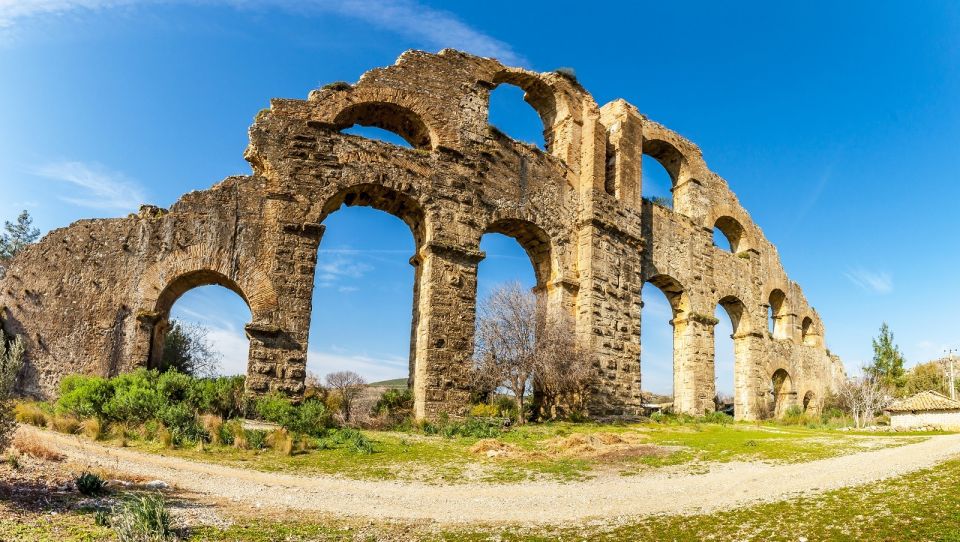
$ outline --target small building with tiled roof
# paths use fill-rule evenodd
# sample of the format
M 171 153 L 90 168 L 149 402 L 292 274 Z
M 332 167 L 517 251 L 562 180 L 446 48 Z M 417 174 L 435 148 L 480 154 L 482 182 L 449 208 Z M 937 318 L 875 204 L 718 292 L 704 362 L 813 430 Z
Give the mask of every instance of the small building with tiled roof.
M 935 391 L 929 390 L 895 402 L 886 409 L 890 413 L 891 427 L 898 428 L 933 427 L 948 429 L 960 429 L 960 402 Z

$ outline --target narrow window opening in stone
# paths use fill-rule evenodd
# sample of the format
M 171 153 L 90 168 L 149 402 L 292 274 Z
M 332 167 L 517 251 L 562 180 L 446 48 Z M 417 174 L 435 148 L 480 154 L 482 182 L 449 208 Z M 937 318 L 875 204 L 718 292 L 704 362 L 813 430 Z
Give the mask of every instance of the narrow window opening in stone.
M 518 141 L 534 145 L 541 150 L 546 150 L 544 135 L 544 125 L 538 112 L 528 103 L 524 100 L 525 90 L 512 84 L 502 83 L 492 90 L 490 94 L 489 111 L 489 123 L 492 128 Z
M 770 293 L 768 304 L 768 328 L 770 335 L 774 338 L 779 339 L 786 338 L 786 334 L 781 319 L 785 302 L 785 295 L 780 289 L 775 289 Z
M 734 416 L 734 399 L 735 391 L 734 387 L 735 363 L 735 345 L 733 337 L 734 331 L 731 317 L 722 305 L 717 305 L 714 315 L 718 322 L 714 328 L 714 343 L 715 405 L 718 411 Z
M 413 355 L 411 342 L 414 307 L 414 285 L 415 269 L 410 262 L 416 251 L 416 244 L 410 228 L 404 221 L 387 212 L 364 206 L 342 206 L 323 221 L 325 229 L 320 243 L 315 266 L 307 370 L 321 379 L 331 372 L 353 371 L 370 383 L 379 383 L 383 386 L 406 388 L 412 372 Z M 357 404 L 350 416 L 366 416 L 373 404 Z M 376 401 L 383 389 L 364 395 L 364 401 Z M 350 201 L 366 200 L 362 194 Z
M 364 126 L 357 124 L 341 130 L 341 133 L 379 141 L 411 149 L 414 148 L 406 139 L 394 132 L 381 128 L 373 126 Z
M 816 344 L 816 338 L 814 334 L 813 323 L 812 319 L 809 317 L 805 317 L 802 322 L 801 327 L 801 340 L 804 345 L 813 346 Z
M 674 329 L 672 323 L 674 313 L 670 302 L 662 290 L 651 283 L 645 283 L 641 292 L 642 303 L 641 322 L 641 385 L 644 403 L 669 403 L 673 401 L 674 393 Z
M 673 196 L 672 192 L 673 180 L 671 176 L 664 166 L 655 158 L 645 153 L 642 157 L 641 172 L 642 170 L 642 182 L 641 191 L 643 198 L 661 206 L 672 209 L 673 205 Z
M 244 328 L 253 319 L 246 303 L 237 293 L 219 285 L 197 286 L 186 292 L 176 300 L 172 306 L 164 339 L 166 349 L 160 365 L 154 368 L 163 369 L 183 358 L 185 345 L 181 342 L 186 336 L 194 349 L 188 362 L 194 366 L 215 369 L 208 374 L 200 374 L 196 376 L 229 375 L 245 375 L 248 369 L 249 343 Z

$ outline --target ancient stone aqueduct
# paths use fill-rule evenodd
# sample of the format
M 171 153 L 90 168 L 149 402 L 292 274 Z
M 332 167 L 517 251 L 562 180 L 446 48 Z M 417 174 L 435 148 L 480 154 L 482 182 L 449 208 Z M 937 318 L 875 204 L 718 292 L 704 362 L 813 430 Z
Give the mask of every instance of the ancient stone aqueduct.
M 783 270 L 778 255 L 723 180 L 708 169 L 697 147 L 620 99 L 600 107 L 574 79 L 561 73 L 536 73 L 446 49 L 438 54 L 406 51 L 393 66 L 369 71 L 354 85 L 338 84 L 312 91 L 306 100 L 276 99 L 255 118 L 246 155 L 254 174 L 227 178 L 210 189 L 187 194 L 168 210 L 147 206 L 125 219 L 83 220 L 53 232 L 14 259 L 0 285 L 0 322 L 6 331 L 26 337 L 29 361 L 20 387 L 36 395 L 53 394 L 62 375 L 79 372 L 109 375 L 154 363 L 161 351 L 172 304 L 191 287 L 214 284 L 233 290 L 248 303 L 253 319 L 246 329 L 250 342 L 247 387 L 252 394 L 277 389 L 294 395 L 303 391 L 315 266 L 325 218 L 345 204 L 370 206 L 398 216 L 409 226 L 416 242 L 410 377 L 418 417 L 463 413 L 467 403 L 466 376 L 473 350 L 477 268 L 484 255 L 479 248 L 481 236 L 491 231 L 514 237 L 528 253 L 551 310 L 572 314 L 578 339 L 594 353 L 602 378 L 591 404 L 594 415 L 634 414 L 641 406 L 641 287 L 650 283 L 664 291 L 673 308 L 675 408 L 697 415 L 714 409 L 714 315 L 718 303 L 725 308 L 734 328 L 736 417 L 746 419 L 765 417 L 784 406 L 815 404 L 843 375 L 841 362 L 824 348 L 822 320 Z M 517 85 L 543 120 L 546 152 L 510 139 L 488 124 L 488 94 L 500 84 Z M 645 158 L 659 160 L 673 179 L 673 210 L 642 199 L 641 172 Z M 381 127 L 402 136 L 413 149 L 340 133 L 354 124 Z M 728 237 L 733 252 L 713 246 L 714 226 Z M 770 307 L 775 322 L 771 333 L 767 320 Z

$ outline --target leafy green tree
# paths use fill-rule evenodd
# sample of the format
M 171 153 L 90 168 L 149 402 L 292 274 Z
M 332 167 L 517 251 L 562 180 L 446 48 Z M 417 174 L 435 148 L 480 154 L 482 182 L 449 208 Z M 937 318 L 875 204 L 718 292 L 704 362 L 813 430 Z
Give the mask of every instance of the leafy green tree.
M 32 226 L 32 219 L 27 211 L 23 210 L 18 217 L 15 224 L 5 220 L 5 232 L 0 237 L 0 259 L 8 259 L 14 257 L 28 245 L 36 241 L 40 235 L 40 230 Z
M 898 346 L 894 342 L 894 336 L 885 321 L 880 328 L 880 335 L 872 341 L 874 355 L 871 365 L 866 367 L 867 374 L 887 386 L 899 390 L 905 385 L 904 357 Z
M 902 391 L 904 395 L 910 395 L 929 390 L 937 391 L 946 395 L 950 395 L 949 388 L 949 382 L 943 365 L 938 361 L 932 361 L 917 365 L 906 372 L 904 379 L 905 384 Z
M 220 367 L 220 356 L 208 339 L 208 330 L 199 324 L 189 323 L 183 323 L 173 320 L 165 339 L 162 366 L 158 368 L 161 372 L 175 370 L 192 376 L 211 377 L 216 375 Z

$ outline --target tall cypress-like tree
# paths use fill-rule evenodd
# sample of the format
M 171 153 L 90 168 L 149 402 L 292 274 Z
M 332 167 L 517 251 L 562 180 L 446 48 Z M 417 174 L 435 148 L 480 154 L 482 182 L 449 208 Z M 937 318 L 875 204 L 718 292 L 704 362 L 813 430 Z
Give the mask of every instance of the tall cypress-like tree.
M 14 257 L 28 245 L 36 241 L 40 235 L 40 230 L 36 228 L 32 227 L 32 219 L 27 211 L 23 210 L 18 217 L 16 223 L 5 221 L 4 232 L 0 238 L 0 259 L 8 259 Z
M 872 364 L 866 368 L 870 376 L 893 388 L 901 388 L 904 384 L 904 365 L 905 361 L 902 353 L 894 342 L 894 335 L 885 321 L 880 328 L 880 335 L 872 341 L 874 353 Z

